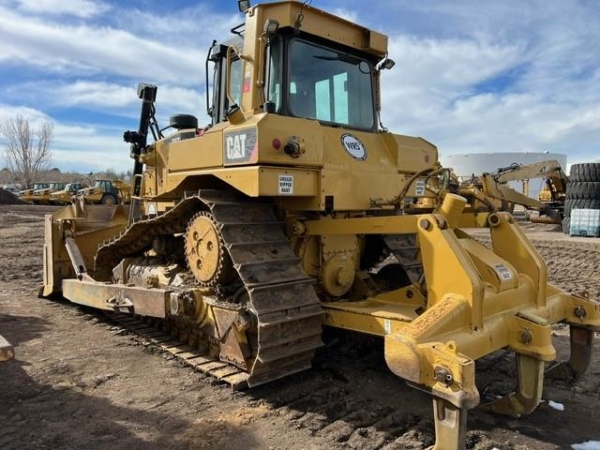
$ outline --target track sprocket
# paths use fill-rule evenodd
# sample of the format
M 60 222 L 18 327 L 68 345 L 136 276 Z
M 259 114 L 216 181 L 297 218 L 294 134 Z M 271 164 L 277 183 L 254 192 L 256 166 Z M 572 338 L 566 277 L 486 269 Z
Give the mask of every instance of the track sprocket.
M 232 282 L 237 274 L 225 245 L 219 228 L 212 214 L 206 211 L 200 211 L 193 216 L 189 222 L 185 234 L 185 255 L 188 266 L 197 281 L 203 286 L 212 287 Z

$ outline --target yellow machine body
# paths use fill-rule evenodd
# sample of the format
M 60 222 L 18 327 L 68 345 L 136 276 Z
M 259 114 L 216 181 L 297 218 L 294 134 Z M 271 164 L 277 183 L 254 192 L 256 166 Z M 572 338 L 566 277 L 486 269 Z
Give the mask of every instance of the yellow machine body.
M 120 203 L 129 203 L 130 201 L 132 187 L 130 183 L 118 179 L 116 180 L 96 180 L 93 186 L 83 187 L 76 192 L 77 196 L 82 197 L 87 204 L 101 204 L 112 205 Z
M 43 189 L 47 189 L 50 185 L 50 183 L 34 183 L 33 187 L 29 189 L 27 189 L 20 191 L 18 196 L 20 200 L 28 203 L 32 203 L 34 199 L 34 192 L 37 190 Z
M 49 199 L 49 203 L 55 205 L 66 205 L 70 204 L 73 196 L 80 190 L 89 187 L 85 184 L 79 183 L 68 183 L 62 190 L 56 191 L 50 194 Z
M 515 205 L 522 206 L 529 210 L 539 211 L 536 221 L 551 223 L 561 223 L 564 215 L 563 213 L 567 186 L 569 180 L 558 162 L 554 160 L 550 160 L 526 165 L 514 164 L 508 168 L 499 169 L 498 173 L 485 173 L 479 176 L 461 183 L 457 192 L 467 198 L 471 209 L 479 211 L 492 210 L 513 212 Z M 543 179 L 544 183 L 537 200 L 528 195 L 529 181 L 533 179 Z M 512 189 L 507 183 L 511 181 L 522 181 L 524 189 L 522 193 Z
M 161 319 L 183 340 L 217 362 L 207 371 L 232 384 L 254 386 L 306 369 L 320 344 L 322 325 L 384 337 L 386 363 L 395 374 L 433 395 L 437 449 L 463 449 L 466 437 L 466 411 L 481 402 L 475 382 L 475 361 L 503 348 L 515 352 L 519 377 L 515 392 L 487 406 L 495 411 L 516 416 L 533 411 L 541 399 L 545 363 L 556 359 L 551 337 L 551 324 L 562 321 L 571 325 L 572 360 L 554 367 L 548 376 L 573 378 L 586 369 L 594 330 L 600 329 L 600 307 L 586 298 L 570 295 L 548 284 L 545 263 L 509 213 L 470 210 L 464 197 L 451 193 L 447 170 L 440 167 L 436 147 L 422 138 L 392 134 L 379 126 L 379 76 L 388 67 L 387 37 L 299 2 L 284 0 L 247 9 L 243 41 L 214 46 L 208 59 L 215 64 L 210 126 L 199 130 L 191 116 L 172 118 L 173 132 L 149 144 L 145 140 L 153 120 L 156 86 L 139 85 L 142 110 L 139 131 L 125 133 L 135 161 L 132 207 L 88 205 L 82 199 L 46 217 L 43 297 L 59 293 L 71 301 L 105 310 L 127 312 Z M 488 249 L 462 231 L 464 227 L 489 226 L 493 246 Z M 282 48 L 288 49 L 289 60 L 276 60 Z M 319 66 L 310 83 L 305 84 L 312 66 Z
M 35 204 L 46 204 L 44 205 L 50 204 L 50 198 L 53 193 L 65 189 L 65 183 L 50 183 L 48 187 L 36 190 L 33 192 L 33 196 L 31 201 Z

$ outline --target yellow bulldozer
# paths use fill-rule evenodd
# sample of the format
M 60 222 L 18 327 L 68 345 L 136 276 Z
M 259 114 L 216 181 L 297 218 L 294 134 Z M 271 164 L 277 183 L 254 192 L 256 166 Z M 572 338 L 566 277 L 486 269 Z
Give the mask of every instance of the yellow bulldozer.
M 481 403 L 475 380 L 475 361 L 504 348 L 516 353 L 517 377 L 515 391 L 486 405 L 495 412 L 517 416 L 532 412 L 540 402 L 544 376 L 574 379 L 588 367 L 594 331 L 600 328 L 600 306 L 586 298 L 569 294 L 549 284 L 546 264 L 508 212 L 465 212 L 466 199 L 448 191 L 448 170 L 439 166 L 437 148 L 425 139 L 390 133 L 380 125 L 380 76 L 393 66 L 384 35 L 303 3 L 288 0 L 252 6 L 240 0 L 246 23 L 233 29 L 234 38 L 211 46 L 207 59 L 207 108 L 212 123 L 201 129 L 194 115 L 172 116 L 168 135 L 155 119 L 156 85 L 140 84 L 137 91 L 142 104 L 138 130 L 124 133 L 134 160 L 132 205 L 90 205 L 78 201 L 45 217 L 44 280 L 41 296 L 60 295 L 76 304 L 159 319 L 208 363 L 197 367 L 234 386 L 256 386 L 309 368 L 316 349 L 322 345 L 323 326 L 382 337 L 387 365 L 394 374 L 433 397 L 437 450 L 465 448 L 467 411 Z M 571 325 L 571 360 L 546 366 L 556 358 L 551 325 L 560 321 Z M 474 226 L 489 226 L 493 247 L 486 248 L 462 230 Z M 428 199 L 433 208 L 412 214 L 406 199 Z

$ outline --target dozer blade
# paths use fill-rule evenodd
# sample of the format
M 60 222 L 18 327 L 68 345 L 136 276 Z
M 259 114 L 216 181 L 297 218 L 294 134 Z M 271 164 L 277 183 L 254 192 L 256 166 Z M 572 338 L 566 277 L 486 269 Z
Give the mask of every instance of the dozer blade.
M 100 243 L 114 238 L 126 229 L 127 221 L 127 212 L 122 206 L 86 205 L 81 201 L 77 201 L 65 207 L 45 216 L 45 238 L 43 254 L 43 286 L 40 292 L 41 296 L 45 297 L 61 293 L 63 279 L 81 279 L 88 272 L 88 268 L 94 268 L 94 258 Z

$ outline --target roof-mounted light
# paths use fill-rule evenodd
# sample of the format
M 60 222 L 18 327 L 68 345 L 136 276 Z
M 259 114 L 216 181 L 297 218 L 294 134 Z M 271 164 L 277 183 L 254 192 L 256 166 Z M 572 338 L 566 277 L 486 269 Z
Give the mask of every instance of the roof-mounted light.
M 251 6 L 250 0 L 238 0 L 238 7 L 240 12 L 246 12 Z
M 275 33 L 278 29 L 279 27 L 279 23 L 277 20 L 271 19 L 267 19 L 264 26 L 264 30 L 267 34 L 271 34 Z
M 391 70 L 395 65 L 395 61 L 386 57 L 379 65 L 379 70 L 384 70 L 382 69 Z

